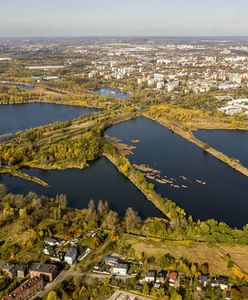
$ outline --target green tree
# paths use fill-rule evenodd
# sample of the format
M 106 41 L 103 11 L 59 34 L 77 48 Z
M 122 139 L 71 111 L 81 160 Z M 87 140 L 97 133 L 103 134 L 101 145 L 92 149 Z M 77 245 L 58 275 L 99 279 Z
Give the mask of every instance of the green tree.
M 49 293 L 47 297 L 47 300 L 59 300 L 59 298 L 56 292 L 57 291 L 53 291 L 49 292 Z
M 6 193 L 7 189 L 5 185 L 4 184 L 0 184 L 0 200 Z
M 149 295 L 150 289 L 148 283 L 145 283 L 143 287 L 143 294 L 145 295 Z

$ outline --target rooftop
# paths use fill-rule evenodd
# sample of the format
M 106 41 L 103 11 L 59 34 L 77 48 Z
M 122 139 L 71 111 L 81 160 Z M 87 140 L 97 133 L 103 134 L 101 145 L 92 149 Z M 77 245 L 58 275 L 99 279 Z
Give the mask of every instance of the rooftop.
M 76 255 L 77 255 L 77 248 L 75 247 L 70 247 L 66 254 L 65 253 L 65 257 L 70 257 Z
M 28 280 L 21 285 L 13 291 L 7 296 L 3 297 L 2 300 L 6 300 L 19 299 L 19 297 L 29 289 L 33 287 L 35 285 L 40 281 L 43 280 L 39 277 L 37 276 Z
M 53 273 L 57 268 L 57 266 L 52 264 L 46 264 L 34 263 L 30 266 L 29 271 L 30 271 L 42 273 Z

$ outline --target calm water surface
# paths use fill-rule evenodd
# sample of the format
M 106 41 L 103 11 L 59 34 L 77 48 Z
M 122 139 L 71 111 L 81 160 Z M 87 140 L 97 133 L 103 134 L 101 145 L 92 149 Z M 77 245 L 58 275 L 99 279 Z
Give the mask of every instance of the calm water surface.
M 156 209 L 154 205 L 145 198 L 143 194 L 110 163 L 106 158 L 102 157 L 91 164 L 91 166 L 83 170 L 77 169 L 69 169 L 61 171 L 46 171 L 38 169 L 23 169 L 23 172 L 36 176 L 47 182 L 50 187 L 46 188 L 32 182 L 23 180 L 19 178 L 8 175 L 0 175 L 0 183 L 4 183 L 10 192 L 16 194 L 27 194 L 30 190 L 40 195 L 46 195 L 52 197 L 62 193 L 67 195 L 70 207 L 79 208 L 83 208 L 87 207 L 89 200 L 93 199 L 97 202 L 100 200 L 105 200 L 109 202 L 110 208 L 123 215 L 128 207 L 133 207 L 133 209 L 139 212 L 142 217 L 150 217 L 154 216 L 161 217 L 162 213 Z
M 194 132 L 194 135 L 199 139 L 220 151 L 225 154 L 233 158 L 240 160 L 241 163 L 247 167 L 248 167 L 248 131 L 238 130 L 199 130 Z
M 23 90 L 33 90 L 35 89 L 34 86 L 32 86 L 24 84 L 7 83 L 6 83 L 0 83 L 0 85 L 8 87 L 16 87 Z
M 29 103 L 25 104 L 16 104 L 0 105 L 0 136 L 4 134 L 10 133 L 14 133 L 30 128 L 38 126 L 45 125 L 58 121 L 64 121 L 76 118 L 82 115 L 90 114 L 97 111 L 93 109 L 76 106 L 62 105 L 43 103 Z
M 237 172 L 196 146 L 170 131 L 164 127 L 153 121 L 140 116 L 139 118 L 116 125 L 108 129 L 106 132 L 109 136 L 116 136 L 121 138 L 124 143 L 132 144 L 131 140 L 139 139 L 140 143 L 132 145 L 138 147 L 134 150 L 134 154 L 129 156 L 129 159 L 137 164 L 146 164 L 153 168 L 161 171 L 161 177 L 165 176 L 180 188 L 173 187 L 168 184 L 161 184 L 152 180 L 158 193 L 174 201 L 183 208 L 196 219 L 198 218 L 204 220 L 212 218 L 223 221 L 232 226 L 243 227 L 248 221 L 248 178 Z M 200 179 L 200 183 L 196 181 Z M 205 186 L 202 182 L 206 182 Z
M 103 96 L 105 96 L 113 98 L 117 98 L 123 100 L 127 99 L 129 96 L 129 94 L 125 92 L 123 92 L 119 89 L 117 88 L 101 87 L 94 90 L 100 95 Z

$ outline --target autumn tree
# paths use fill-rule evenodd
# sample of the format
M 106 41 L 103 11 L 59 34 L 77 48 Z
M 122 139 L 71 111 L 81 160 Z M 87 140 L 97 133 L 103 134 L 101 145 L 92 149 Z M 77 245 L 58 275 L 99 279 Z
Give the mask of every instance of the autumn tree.
M 0 198 L 2 198 L 6 193 L 7 189 L 5 185 L 4 184 L 0 184 Z
M 104 226 L 108 229 L 113 231 L 117 231 L 119 227 L 120 223 L 119 217 L 117 213 L 111 210 L 110 210 L 107 215 L 104 222 Z
M 109 208 L 108 202 L 107 201 L 103 202 L 101 199 L 98 203 L 97 210 L 100 216 L 102 216 L 106 213 L 108 212 Z
M 126 211 L 124 220 L 125 222 L 126 231 L 128 232 L 132 232 L 138 229 L 140 229 L 139 228 L 141 224 L 141 219 L 137 212 L 135 212 L 130 206 Z

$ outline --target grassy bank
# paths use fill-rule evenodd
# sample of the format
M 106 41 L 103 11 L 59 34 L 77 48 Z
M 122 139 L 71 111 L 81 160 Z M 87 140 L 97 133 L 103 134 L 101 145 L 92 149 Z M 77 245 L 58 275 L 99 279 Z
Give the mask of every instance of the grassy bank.
M 44 181 L 37 177 L 29 175 L 29 174 L 24 173 L 19 170 L 15 168 L 10 167 L 8 168 L 1 168 L 0 170 L 0 174 L 9 174 L 16 177 L 22 178 L 22 179 L 31 181 L 35 183 L 39 184 L 44 187 L 48 187 L 49 185 Z

